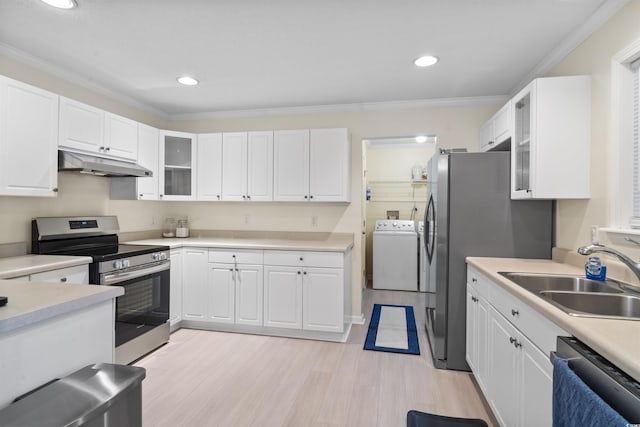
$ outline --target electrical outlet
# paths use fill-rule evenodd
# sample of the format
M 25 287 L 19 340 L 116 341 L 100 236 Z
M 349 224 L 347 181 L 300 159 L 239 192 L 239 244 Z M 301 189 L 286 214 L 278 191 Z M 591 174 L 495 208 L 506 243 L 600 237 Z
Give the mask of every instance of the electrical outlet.
M 311 218 L 311 225 L 315 227 L 318 225 L 318 217 L 315 215 L 314 214 Z

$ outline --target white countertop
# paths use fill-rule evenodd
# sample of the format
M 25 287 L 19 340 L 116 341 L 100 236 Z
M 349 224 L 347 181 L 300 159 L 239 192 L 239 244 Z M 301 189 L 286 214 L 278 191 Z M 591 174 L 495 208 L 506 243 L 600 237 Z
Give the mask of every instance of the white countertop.
M 517 272 L 584 275 L 583 269 L 567 264 L 563 264 L 547 260 L 540 260 L 468 257 L 466 261 L 496 283 L 525 302 L 533 308 L 600 354 L 636 380 L 640 382 L 640 321 L 577 317 L 568 314 L 537 296 L 498 274 L 498 272 Z
M 236 237 L 200 237 L 178 238 L 163 238 L 131 241 L 125 242 L 129 244 L 164 245 L 172 248 L 189 247 L 202 247 L 226 249 L 280 250 L 291 250 L 345 252 L 353 247 L 353 238 L 352 234 L 342 233 L 326 234 L 320 238 L 309 238 L 302 235 L 298 238 L 251 237 L 250 236 L 242 237 L 234 236 Z
M 40 272 L 88 264 L 92 262 L 92 257 L 76 256 L 42 255 L 35 255 L 27 255 L 3 258 L 0 258 L 0 279 L 6 279 L 14 277 L 18 277 Z
M 124 294 L 123 287 L 113 286 L 81 285 L 38 282 L 31 282 L 16 280 L 0 280 L 0 295 L 9 297 L 7 305 L 0 307 L 0 333 L 4 333 L 39 322 L 48 320 L 59 315 L 82 309 Z

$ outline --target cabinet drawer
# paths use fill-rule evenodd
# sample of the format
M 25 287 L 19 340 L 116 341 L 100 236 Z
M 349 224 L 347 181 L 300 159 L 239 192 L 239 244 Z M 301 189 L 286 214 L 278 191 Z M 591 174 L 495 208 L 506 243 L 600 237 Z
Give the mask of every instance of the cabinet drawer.
M 299 251 L 265 251 L 264 256 L 264 265 L 289 266 L 317 267 L 344 268 L 344 257 L 343 253 L 337 252 L 321 252 Z
M 208 262 L 225 263 L 254 264 L 263 264 L 263 251 L 237 250 L 210 249 L 208 255 Z
M 490 291 L 490 300 L 492 305 L 507 319 L 515 326 L 539 348 L 544 354 L 548 355 L 550 351 L 554 351 L 556 347 L 556 337 L 560 335 L 571 335 L 520 300 L 498 285 L 492 284 Z
M 77 266 L 54 270 L 31 274 L 30 279 L 34 282 L 55 282 L 60 283 L 83 284 L 88 284 L 88 268 L 86 264 L 81 266 Z
M 467 283 L 471 285 L 474 290 L 483 298 L 488 299 L 489 295 L 489 289 L 491 285 L 491 281 L 478 271 L 474 267 L 468 266 L 467 271 Z

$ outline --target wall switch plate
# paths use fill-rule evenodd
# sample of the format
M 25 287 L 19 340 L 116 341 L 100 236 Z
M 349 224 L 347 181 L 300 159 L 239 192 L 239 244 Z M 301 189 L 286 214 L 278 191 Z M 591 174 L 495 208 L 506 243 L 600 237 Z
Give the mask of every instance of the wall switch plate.
M 318 224 L 318 217 L 314 215 L 314 216 L 311 217 L 311 225 L 313 226 L 317 226 Z
M 244 224 L 249 224 L 249 215 L 244 215 L 244 216 L 243 220 Z

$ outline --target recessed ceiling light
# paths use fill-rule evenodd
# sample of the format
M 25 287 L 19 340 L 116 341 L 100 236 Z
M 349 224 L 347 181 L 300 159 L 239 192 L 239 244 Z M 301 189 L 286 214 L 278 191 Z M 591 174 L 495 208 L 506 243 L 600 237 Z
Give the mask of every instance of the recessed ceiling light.
M 427 136 L 417 136 L 416 138 L 415 136 L 415 141 L 419 143 L 425 143 L 427 140 Z
M 428 55 L 427 56 L 423 56 L 418 58 L 414 60 L 414 64 L 419 67 L 426 67 L 431 66 L 438 62 L 439 58 L 434 56 Z
M 43 2 L 51 6 L 62 9 L 71 9 L 76 7 L 77 5 L 75 1 L 76 0 L 40 0 Z
M 199 84 L 198 80 L 192 77 L 188 76 L 182 76 L 177 78 L 177 81 L 183 85 L 192 86 Z

